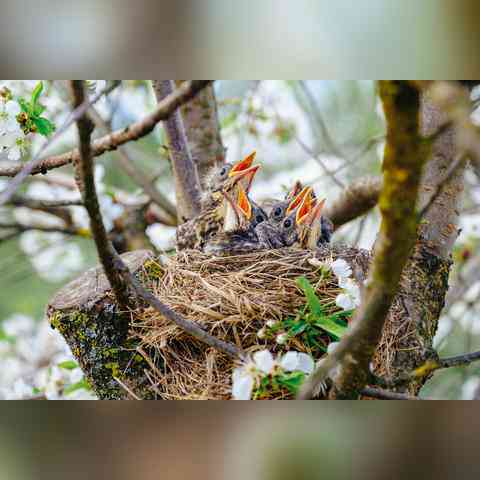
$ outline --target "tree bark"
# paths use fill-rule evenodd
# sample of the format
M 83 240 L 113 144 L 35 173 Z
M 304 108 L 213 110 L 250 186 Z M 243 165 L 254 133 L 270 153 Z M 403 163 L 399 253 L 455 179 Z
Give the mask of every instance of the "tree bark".
M 216 100 L 213 85 L 209 85 L 190 102 L 182 107 L 181 112 L 192 159 L 197 166 L 198 172 L 203 189 L 206 188 L 205 182 L 208 172 L 213 168 L 222 165 L 225 161 L 225 148 L 223 145 L 221 137 Z
M 169 153 L 175 184 L 177 207 L 177 212 L 179 223 L 183 222 L 194 217 L 200 213 L 201 205 L 201 187 L 197 167 L 193 161 L 187 139 L 181 112 L 176 109 L 164 123 L 166 135 L 168 141 Z M 171 80 L 154 80 L 153 84 L 158 103 L 160 102 L 174 91 L 174 82 Z

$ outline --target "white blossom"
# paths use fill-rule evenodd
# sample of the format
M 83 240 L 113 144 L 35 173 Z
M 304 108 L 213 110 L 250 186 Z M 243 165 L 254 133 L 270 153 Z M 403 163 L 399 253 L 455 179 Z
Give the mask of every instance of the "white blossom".
M 269 320 L 266 322 L 266 326 L 270 328 L 272 328 L 277 325 L 278 322 L 274 320 Z
M 348 263 L 343 259 L 338 259 L 331 263 L 331 269 L 335 275 L 338 279 L 349 278 L 352 274 L 352 270 Z
M 280 345 L 284 345 L 288 340 L 288 334 L 286 333 L 280 333 L 282 334 L 277 335 L 276 339 L 276 343 Z
M 340 342 L 332 342 L 328 345 L 327 349 L 327 353 L 330 354 L 338 347 L 339 343 Z
M 287 371 L 301 371 L 308 374 L 312 373 L 314 366 L 314 362 L 311 356 L 305 353 L 292 351 L 289 351 L 281 357 L 280 363 L 280 367 Z
M 250 400 L 254 389 L 265 376 L 285 372 L 300 371 L 310 375 L 314 368 L 314 360 L 308 355 L 301 352 L 290 351 L 275 359 L 269 350 L 262 350 L 255 353 L 252 359 L 247 361 L 245 364 L 235 369 L 232 376 L 232 397 L 237 400 Z

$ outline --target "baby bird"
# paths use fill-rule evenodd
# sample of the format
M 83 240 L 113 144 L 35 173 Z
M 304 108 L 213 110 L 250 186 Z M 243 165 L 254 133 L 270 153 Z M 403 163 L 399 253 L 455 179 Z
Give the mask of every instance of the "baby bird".
M 222 231 L 207 241 L 204 248 L 204 252 L 220 256 L 231 255 L 246 253 L 259 248 L 257 235 L 255 227 L 264 223 L 267 217 L 261 208 L 253 205 L 244 189 L 239 183 L 232 193 L 228 192 L 223 193 L 226 200 L 226 209 L 224 222 Z
M 245 192 L 249 191 L 255 175 L 260 167 L 252 165 L 256 153 L 254 152 L 242 160 L 232 165 L 225 165 L 222 169 L 212 176 L 209 182 L 210 186 L 206 196 L 203 200 L 202 205 L 202 212 L 196 217 L 179 226 L 176 233 L 177 245 L 177 250 L 189 248 L 198 249 L 202 249 L 208 239 L 212 238 L 221 230 L 225 216 L 226 202 L 223 193 L 233 190 L 237 184 L 241 184 Z

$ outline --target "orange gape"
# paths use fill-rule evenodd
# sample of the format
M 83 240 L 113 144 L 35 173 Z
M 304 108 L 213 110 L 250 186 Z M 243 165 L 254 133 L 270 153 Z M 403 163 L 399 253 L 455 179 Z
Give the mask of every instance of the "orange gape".
M 303 201 L 305 198 L 310 196 L 312 192 L 313 191 L 311 187 L 304 187 L 301 191 L 291 202 L 287 209 L 286 214 L 287 215 L 297 208 Z
M 250 202 L 245 191 L 241 185 L 239 185 L 238 188 L 238 193 L 237 204 L 244 214 L 246 218 L 246 219 L 251 220 L 250 219 L 252 215 L 252 207 Z
M 229 177 L 232 177 L 241 172 L 251 167 L 256 155 L 256 151 L 253 151 L 250 155 L 246 156 L 243 160 L 236 163 L 232 168 L 229 173 Z
M 310 197 L 310 193 L 306 194 L 308 195 L 305 195 L 301 204 L 297 211 L 296 216 L 296 224 L 300 226 L 303 222 L 307 220 L 312 209 L 312 201 Z

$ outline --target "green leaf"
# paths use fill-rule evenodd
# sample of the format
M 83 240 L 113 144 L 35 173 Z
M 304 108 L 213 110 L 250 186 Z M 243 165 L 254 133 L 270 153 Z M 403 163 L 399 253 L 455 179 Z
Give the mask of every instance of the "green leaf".
M 312 285 L 310 283 L 305 277 L 299 277 L 297 280 L 297 284 L 303 291 L 305 295 L 311 312 L 316 316 L 320 316 L 324 314 L 323 309 L 317 296 L 316 295 Z
M 64 369 L 69 370 L 73 370 L 77 368 L 78 368 L 78 364 L 74 361 L 72 360 L 68 360 L 58 364 L 58 367 Z
M 339 339 L 342 337 L 347 330 L 347 327 L 339 325 L 333 320 L 329 317 L 325 316 L 321 316 L 314 320 L 314 324 L 329 334 Z
M 43 90 L 43 83 L 41 80 L 36 86 L 33 91 L 32 93 L 31 100 L 32 110 L 34 111 L 35 106 Z
M 54 132 L 56 128 L 54 124 L 47 119 L 43 117 L 39 117 L 37 118 L 33 118 L 32 120 L 35 125 L 36 125 L 38 133 L 39 133 L 44 136 L 48 137 L 49 136 Z
M 68 395 L 78 390 L 84 389 L 86 390 L 90 390 L 90 386 L 85 378 L 74 384 L 67 386 L 64 390 L 64 395 Z
M 293 372 L 286 374 L 277 376 L 276 381 L 281 385 L 287 388 L 291 392 L 295 394 L 297 393 L 305 378 L 305 372 L 295 371 L 297 372 Z
M 302 322 L 300 321 L 299 323 L 293 324 L 288 333 L 291 335 L 295 336 L 300 334 L 304 332 L 307 327 L 307 323 L 306 322 Z
M 39 117 L 46 109 L 46 107 L 39 103 L 37 103 L 34 105 L 33 112 L 34 116 L 38 116 Z
M 23 112 L 28 113 L 30 112 L 30 103 L 26 101 L 23 97 L 19 97 L 17 100 Z

